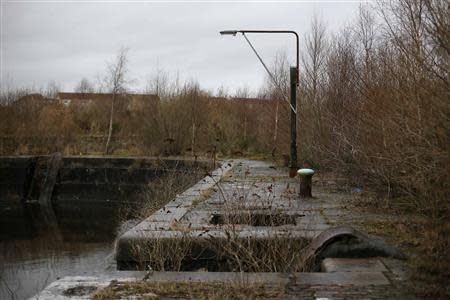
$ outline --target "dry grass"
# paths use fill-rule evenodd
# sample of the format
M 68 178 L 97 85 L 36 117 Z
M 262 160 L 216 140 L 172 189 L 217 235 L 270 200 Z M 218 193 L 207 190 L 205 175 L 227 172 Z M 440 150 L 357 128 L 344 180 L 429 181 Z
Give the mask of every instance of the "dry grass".
M 202 163 L 190 166 L 184 166 L 182 162 L 172 167 L 166 166 L 162 161 L 155 169 L 155 177 L 143 190 L 141 194 L 141 200 L 138 208 L 134 207 L 127 207 L 122 210 L 121 213 L 123 219 L 127 219 L 131 217 L 142 220 L 148 217 L 172 200 L 176 197 L 176 195 L 181 193 L 188 187 L 194 184 L 207 174 L 207 166 Z M 129 168 L 138 167 L 139 165 L 139 160 L 138 160 Z
M 309 270 L 311 266 L 302 262 L 301 253 L 308 243 L 306 239 L 295 236 L 295 232 L 291 232 L 288 226 L 295 223 L 295 216 L 287 215 L 287 211 L 277 208 L 272 184 L 256 180 L 248 186 L 244 187 L 237 185 L 229 187 L 230 183 L 226 182 L 227 188 L 220 183 L 216 186 L 218 196 L 223 204 L 221 209 L 220 222 L 216 225 L 208 224 L 203 237 L 191 236 L 192 227 L 181 222 L 177 222 L 176 226 L 171 227 L 173 234 L 177 234 L 177 238 L 170 238 L 154 236 L 148 242 L 134 246 L 134 252 L 141 269 L 150 269 L 160 271 L 224 271 L 247 272 L 299 272 Z M 254 234 L 243 236 L 241 231 L 250 226 L 264 226 L 264 237 L 259 237 Z M 211 230 L 219 230 L 222 234 L 218 236 L 208 233 Z M 295 197 L 296 195 L 287 193 L 288 196 Z M 268 186 L 261 189 L 255 186 Z M 201 205 L 202 201 L 194 204 Z M 290 201 L 286 199 L 286 204 Z
M 284 293 L 283 288 L 278 286 L 270 286 L 258 284 L 243 284 L 235 283 L 231 284 L 217 283 L 198 283 L 194 282 L 184 283 L 154 283 L 144 282 L 123 283 L 119 282 L 113 282 L 107 287 L 99 291 L 94 295 L 93 299 L 97 300 L 126 298 L 132 296 L 136 299 L 209 299 L 267 299 L 282 298 Z
M 366 223 L 368 233 L 384 237 L 392 241 L 396 244 L 409 255 L 407 263 L 410 267 L 412 271 L 412 286 L 416 294 L 422 298 L 443 299 L 450 297 L 450 290 L 448 284 L 448 279 L 450 275 L 450 262 L 448 259 L 448 253 L 450 228 L 449 225 L 442 227 L 436 227 L 426 219 L 416 215 L 410 215 L 409 218 L 394 222 L 384 221 Z
M 347 208 L 352 209 L 355 214 L 366 213 L 375 213 L 394 217 L 393 219 L 387 218 L 375 220 L 361 220 L 360 224 L 366 233 L 381 237 L 400 248 L 408 257 L 406 263 L 409 269 L 411 277 L 410 288 L 419 298 L 428 299 L 448 299 L 450 296 L 450 290 L 448 286 L 448 282 L 450 266 L 449 254 L 448 250 L 450 246 L 449 235 L 450 237 L 450 223 L 443 225 L 438 225 L 409 206 L 410 201 L 404 200 L 405 205 L 391 207 L 387 213 L 385 205 L 373 205 L 380 202 L 374 200 L 375 195 L 371 195 L 366 193 L 358 196 L 347 203 Z

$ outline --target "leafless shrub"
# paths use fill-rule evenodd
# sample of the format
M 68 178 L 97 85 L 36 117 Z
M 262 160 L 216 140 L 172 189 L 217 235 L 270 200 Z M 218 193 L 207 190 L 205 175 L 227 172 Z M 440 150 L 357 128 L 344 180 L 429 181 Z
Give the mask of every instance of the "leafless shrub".
M 376 190 L 385 206 L 396 206 L 400 198 L 411 209 L 417 210 L 438 220 L 442 220 L 449 188 L 447 164 L 450 116 L 448 69 L 449 42 L 447 5 L 445 1 L 407 0 L 401 1 L 384 1 L 372 6 L 362 6 L 354 23 L 331 36 L 323 21 L 317 18 L 312 21 L 310 33 L 305 36 L 301 60 L 298 122 L 299 164 L 341 172 L 352 182 Z M 120 149 L 113 146 L 112 153 L 122 154 L 169 155 L 239 155 L 256 153 L 271 154 L 276 158 L 286 155 L 289 145 L 289 105 L 281 99 L 280 90 L 266 83 L 258 95 L 266 100 L 248 101 L 252 94 L 244 88 L 231 97 L 221 89 L 216 97 L 200 88 L 195 81 L 183 83 L 176 77 L 159 69 L 149 80 L 147 91 L 159 95 L 160 99 L 154 108 L 135 113 L 114 111 L 114 122 L 108 116 L 108 106 L 95 105 L 83 108 L 74 106 L 63 111 L 45 107 L 53 105 L 43 100 L 20 100 L 23 91 L 3 93 L 0 109 L 3 153 L 46 153 L 57 150 L 72 154 L 101 152 L 99 145 L 107 139 L 112 125 L 115 129 L 111 143 L 121 144 Z M 277 82 L 287 92 L 288 60 L 281 51 L 275 58 L 272 68 Z M 47 115 L 51 117 L 44 125 L 36 126 L 36 120 Z M 89 146 L 79 146 L 86 140 L 91 141 Z
M 188 186 L 196 182 L 206 174 L 204 168 L 194 166 L 188 169 L 184 169 L 180 164 L 169 168 L 162 163 L 158 172 L 162 174 L 148 184 L 148 187 L 141 192 L 142 203 L 135 207 L 128 207 L 123 209 L 121 213 L 123 219 L 127 219 L 131 217 L 142 220 L 148 217 L 172 200 Z M 138 265 L 140 269 L 171 270 L 180 270 L 182 262 L 188 257 L 191 251 L 191 240 L 188 235 L 184 234 L 176 239 L 169 239 L 162 237 L 155 236 L 147 243 L 133 245 L 134 256 L 138 258 Z
M 127 65 L 127 61 L 128 59 L 127 54 L 128 50 L 126 48 L 122 48 L 119 52 L 115 61 L 108 65 L 107 72 L 105 79 L 105 84 L 112 95 L 109 121 L 108 134 L 106 143 L 105 148 L 105 154 L 109 154 L 109 146 L 113 130 L 114 111 L 114 107 L 116 103 L 116 99 L 119 95 L 124 93 L 126 89 L 127 79 L 126 81 Z

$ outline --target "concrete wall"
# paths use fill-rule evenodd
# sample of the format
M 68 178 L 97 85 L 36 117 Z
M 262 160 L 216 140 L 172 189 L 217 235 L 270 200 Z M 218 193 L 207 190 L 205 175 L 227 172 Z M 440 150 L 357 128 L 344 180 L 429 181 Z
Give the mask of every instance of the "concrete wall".
M 60 162 L 56 162 L 58 156 L 21 156 L 19 157 L 0 157 L 0 239 L 28 239 L 41 230 L 46 230 L 41 223 L 50 223 L 54 217 L 58 227 L 78 231 L 82 234 L 92 227 L 111 233 L 111 227 L 117 223 L 117 212 L 119 208 L 138 206 L 142 198 L 142 189 L 151 189 L 154 182 L 160 180 L 166 176 L 176 176 L 180 173 L 193 172 L 192 185 L 202 176 L 208 165 L 204 162 L 197 162 L 185 160 L 142 158 L 75 156 L 60 157 Z

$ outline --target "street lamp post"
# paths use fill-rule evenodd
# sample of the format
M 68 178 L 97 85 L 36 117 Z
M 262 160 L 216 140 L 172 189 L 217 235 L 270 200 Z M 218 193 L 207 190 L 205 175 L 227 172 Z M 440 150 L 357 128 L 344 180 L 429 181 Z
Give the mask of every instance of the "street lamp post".
M 285 30 L 227 30 L 225 31 L 220 31 L 220 35 L 229 35 L 236 36 L 237 33 L 242 33 L 245 37 L 245 33 L 265 33 L 272 34 L 270 33 L 285 34 L 294 34 L 296 39 L 296 66 L 290 68 L 290 100 L 291 112 L 290 116 L 291 130 L 290 156 L 289 169 L 289 177 L 296 177 L 297 167 L 297 143 L 296 139 L 297 135 L 297 120 L 296 116 L 297 112 L 296 95 L 296 91 L 299 84 L 299 39 L 298 35 L 295 31 Z M 266 69 L 267 69 L 261 59 L 260 59 Z

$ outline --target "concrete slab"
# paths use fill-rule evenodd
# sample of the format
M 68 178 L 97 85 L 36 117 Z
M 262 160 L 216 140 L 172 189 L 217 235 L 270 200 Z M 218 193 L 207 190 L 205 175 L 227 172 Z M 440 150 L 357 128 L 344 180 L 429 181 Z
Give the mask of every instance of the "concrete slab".
M 306 285 L 371 285 L 389 285 L 388 279 L 380 272 L 335 272 L 333 273 L 296 273 L 296 280 L 297 284 Z
M 142 280 L 147 273 L 142 272 L 113 272 L 115 273 L 106 274 L 102 276 L 75 276 L 65 277 L 52 283 L 39 293 L 36 295 L 30 298 L 30 300 L 64 300 L 68 299 L 75 300 L 79 300 L 92 299 L 92 297 L 98 289 L 108 286 L 113 280 L 124 282 L 130 282 Z
M 131 245 L 142 242 L 149 244 L 160 242 L 165 242 L 182 237 L 188 237 L 192 245 L 208 247 L 208 240 L 212 238 L 216 241 L 229 238 L 230 235 L 243 241 L 257 239 L 265 242 L 271 240 L 275 241 L 279 238 L 290 239 L 307 243 L 325 230 L 333 227 L 340 218 L 351 215 L 343 207 L 341 201 L 344 196 L 330 193 L 316 186 L 313 199 L 299 199 L 298 194 L 299 184 L 297 179 L 288 178 L 284 171 L 275 169 L 270 163 L 244 160 L 232 162 L 224 168 L 212 172 L 214 177 L 208 177 L 180 195 L 162 209 L 149 218 L 141 225 L 123 235 L 118 242 L 116 259 L 129 262 L 136 253 L 130 253 L 137 249 Z M 241 214 L 263 214 L 264 212 L 285 215 L 298 215 L 293 222 L 284 223 L 277 226 L 259 226 L 254 223 L 215 224 L 211 220 L 213 215 L 236 213 Z M 328 275 L 318 274 L 305 277 L 302 273 L 300 278 L 308 278 L 312 281 L 326 280 L 337 283 L 341 279 L 331 273 L 343 273 L 340 269 L 336 269 Z M 386 278 L 368 274 L 365 278 L 369 281 L 372 277 L 384 284 Z M 343 282 L 349 282 L 358 276 L 346 274 L 342 277 Z M 199 200 L 198 195 L 202 194 L 202 189 L 208 189 L 203 198 Z M 358 273 L 369 273 L 374 270 L 361 269 Z M 183 211 L 185 214 L 177 213 L 175 219 L 173 211 Z M 158 226 L 152 226 L 152 222 L 156 222 Z M 382 275 L 380 270 L 373 269 Z
M 353 273 L 349 272 L 335 273 L 294 273 L 290 274 L 280 273 L 248 273 L 226 272 L 153 272 L 145 275 L 145 281 L 151 283 L 190 283 L 199 282 L 203 283 L 254 284 L 269 284 L 272 286 L 285 286 L 292 285 L 322 287 L 322 294 L 328 289 L 333 290 L 335 286 L 378 286 L 389 285 L 389 282 L 383 274 L 379 272 L 363 272 Z M 72 277 L 65 277 L 51 284 L 38 294 L 31 298 L 31 300 L 70 299 L 74 300 L 91 299 L 96 292 L 100 289 L 109 286 L 113 280 L 119 282 L 130 282 L 142 280 L 143 276 L 142 272 L 127 272 L 127 276 L 109 276 L 95 277 L 91 276 L 83 277 L 76 276 Z
M 255 283 L 287 284 L 289 280 L 288 276 L 281 273 L 250 273 L 228 272 L 154 272 L 149 276 L 147 277 L 146 281 L 151 282 L 165 282 L 169 283 L 184 282 L 194 282 L 213 283 L 217 282 L 224 283 L 236 283 L 245 282 L 250 284 Z
M 286 284 L 293 281 L 297 284 L 308 285 L 386 285 L 390 283 L 385 276 L 380 272 L 360 272 L 356 274 L 346 272 L 334 273 L 294 273 L 290 274 L 266 272 L 267 273 L 249 273 L 227 272 L 154 272 L 145 279 L 149 282 L 216 282 L 227 283 L 240 282 L 257 283 Z
M 321 268 L 321 272 L 386 272 L 388 271 L 382 262 L 377 258 L 363 258 L 359 259 L 351 258 L 327 258 L 322 261 Z

